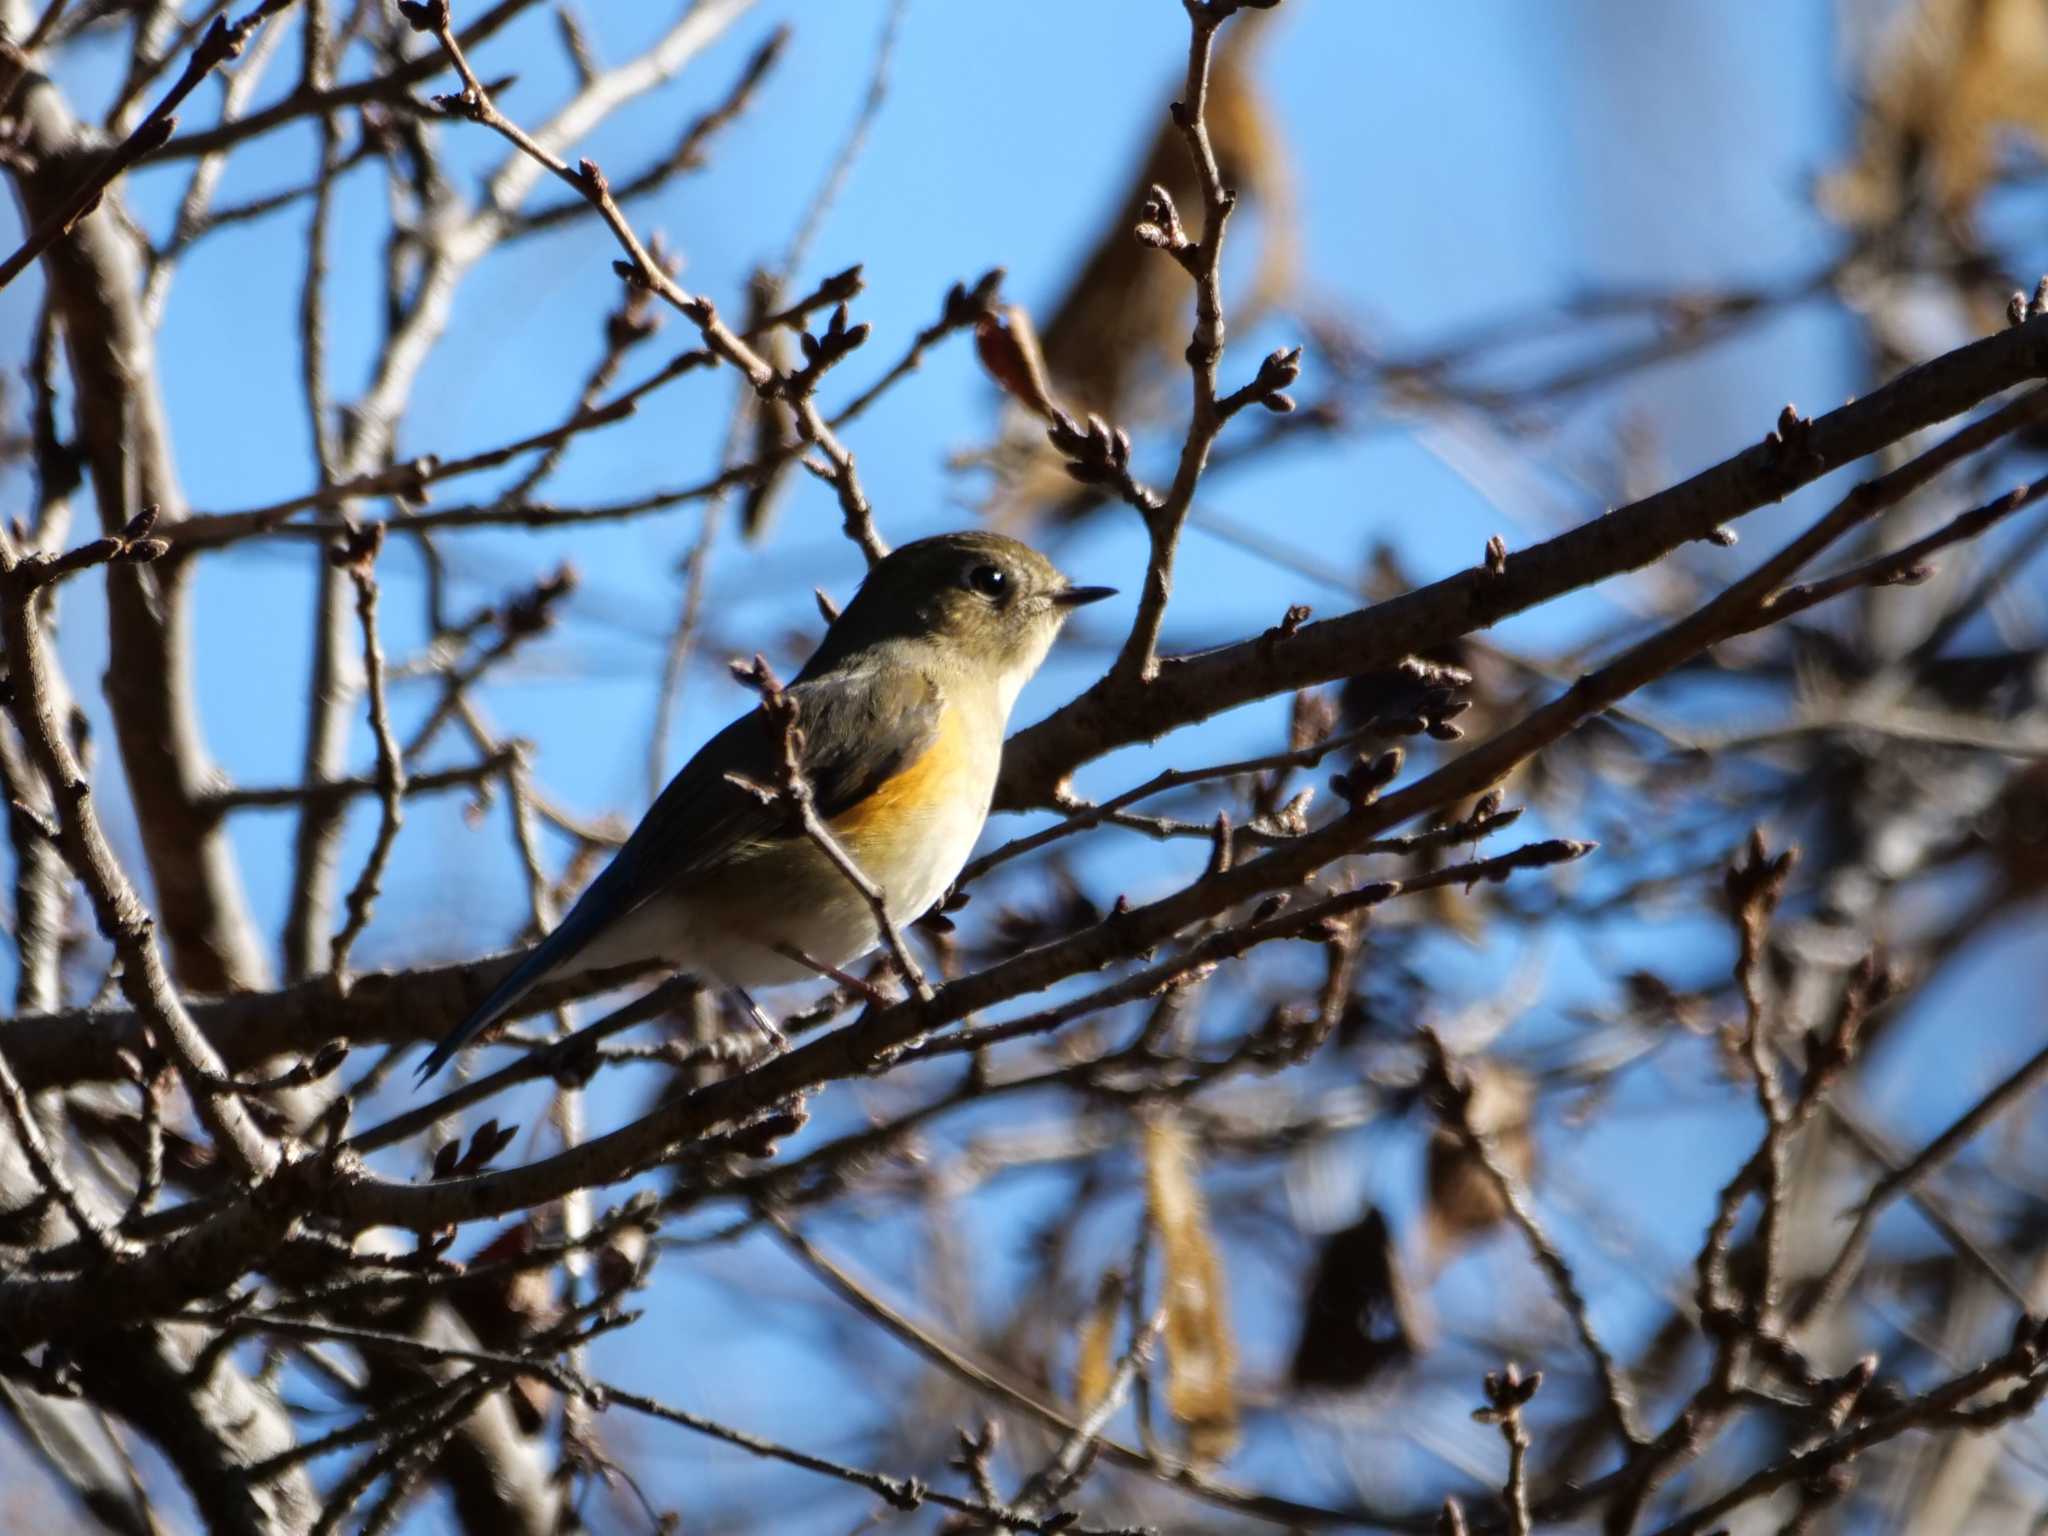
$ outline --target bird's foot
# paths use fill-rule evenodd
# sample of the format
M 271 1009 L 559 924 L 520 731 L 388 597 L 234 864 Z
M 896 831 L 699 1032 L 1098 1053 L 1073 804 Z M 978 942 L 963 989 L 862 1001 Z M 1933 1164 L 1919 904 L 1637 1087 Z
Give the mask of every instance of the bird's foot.
M 741 1003 L 744 1014 L 767 1045 L 769 1057 L 780 1055 L 788 1049 L 788 1041 L 777 1026 L 745 989 L 736 986 L 731 989 Z
M 874 1005 L 887 1006 L 892 1000 L 864 980 L 816 959 L 794 945 L 778 944 L 775 948 L 778 953 L 804 966 L 833 981 L 853 994 Z

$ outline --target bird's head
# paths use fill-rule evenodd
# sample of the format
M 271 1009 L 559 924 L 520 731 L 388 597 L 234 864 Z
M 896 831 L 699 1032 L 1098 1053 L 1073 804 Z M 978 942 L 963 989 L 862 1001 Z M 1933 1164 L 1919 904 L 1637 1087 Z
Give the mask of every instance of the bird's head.
M 1045 657 L 1065 618 L 1075 608 L 1113 595 L 1113 588 L 1075 585 L 1042 554 L 1015 539 L 989 532 L 967 531 L 924 538 L 899 547 L 871 569 L 856 596 L 833 625 L 805 672 L 811 674 L 886 641 L 921 641 L 933 647 L 944 664 L 993 685 L 1005 711 Z

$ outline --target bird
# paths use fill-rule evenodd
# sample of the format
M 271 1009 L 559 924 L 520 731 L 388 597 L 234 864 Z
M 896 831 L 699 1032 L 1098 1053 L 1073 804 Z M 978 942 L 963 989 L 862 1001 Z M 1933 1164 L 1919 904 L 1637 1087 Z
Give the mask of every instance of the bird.
M 990 810 L 1010 711 L 1074 608 L 1116 595 L 1113 588 L 1076 585 L 1038 551 L 1006 535 L 966 530 L 907 542 L 877 562 L 786 691 L 796 708 L 798 766 L 831 837 L 875 886 L 892 924 L 918 918 L 944 895 L 971 853 Z M 829 974 L 875 948 L 883 938 L 868 900 L 779 800 L 765 799 L 753 786 L 777 783 L 787 738 L 764 702 L 713 736 L 668 784 L 634 832 L 561 920 L 421 1063 L 421 1082 L 513 1010 L 534 987 L 555 976 L 654 961 L 748 995 L 748 990 Z

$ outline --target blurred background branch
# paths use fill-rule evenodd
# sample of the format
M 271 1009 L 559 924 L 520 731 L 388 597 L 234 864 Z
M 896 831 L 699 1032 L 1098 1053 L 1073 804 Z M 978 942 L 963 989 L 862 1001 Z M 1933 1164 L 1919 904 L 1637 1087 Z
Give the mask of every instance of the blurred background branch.
M 2048 892 L 2047 493 L 2048 9 L 2040 0 L 1914 0 L 1806 11 L 1575 1 L 1525 16 L 1256 0 L 999 8 L 706 0 L 584 11 L 527 0 L 0 0 L 0 165 L 18 209 L 0 281 L 1 783 L 8 803 L 0 1058 L 0 1511 L 10 1528 L 163 1531 L 1204 1531 L 2009 1532 L 2048 1512 L 2048 1188 L 2041 1182 L 2041 897 Z M 898 935 L 909 963 L 774 996 L 779 1052 L 694 981 L 611 971 L 541 987 L 439 1097 L 411 1097 L 402 1060 L 468 1012 L 592 875 L 688 747 L 746 704 L 724 662 L 759 654 L 786 676 L 887 546 L 980 519 L 1128 595 L 1079 621 L 1022 703 L 984 848 L 944 903 Z

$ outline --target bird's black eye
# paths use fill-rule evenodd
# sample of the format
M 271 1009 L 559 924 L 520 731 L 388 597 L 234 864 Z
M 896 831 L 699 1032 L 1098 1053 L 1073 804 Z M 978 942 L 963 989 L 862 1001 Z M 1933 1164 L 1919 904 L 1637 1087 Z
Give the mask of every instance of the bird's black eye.
M 982 564 L 970 568 L 964 580 L 970 589 L 992 599 L 1000 599 L 1007 595 L 1009 588 L 1008 574 L 995 564 Z

